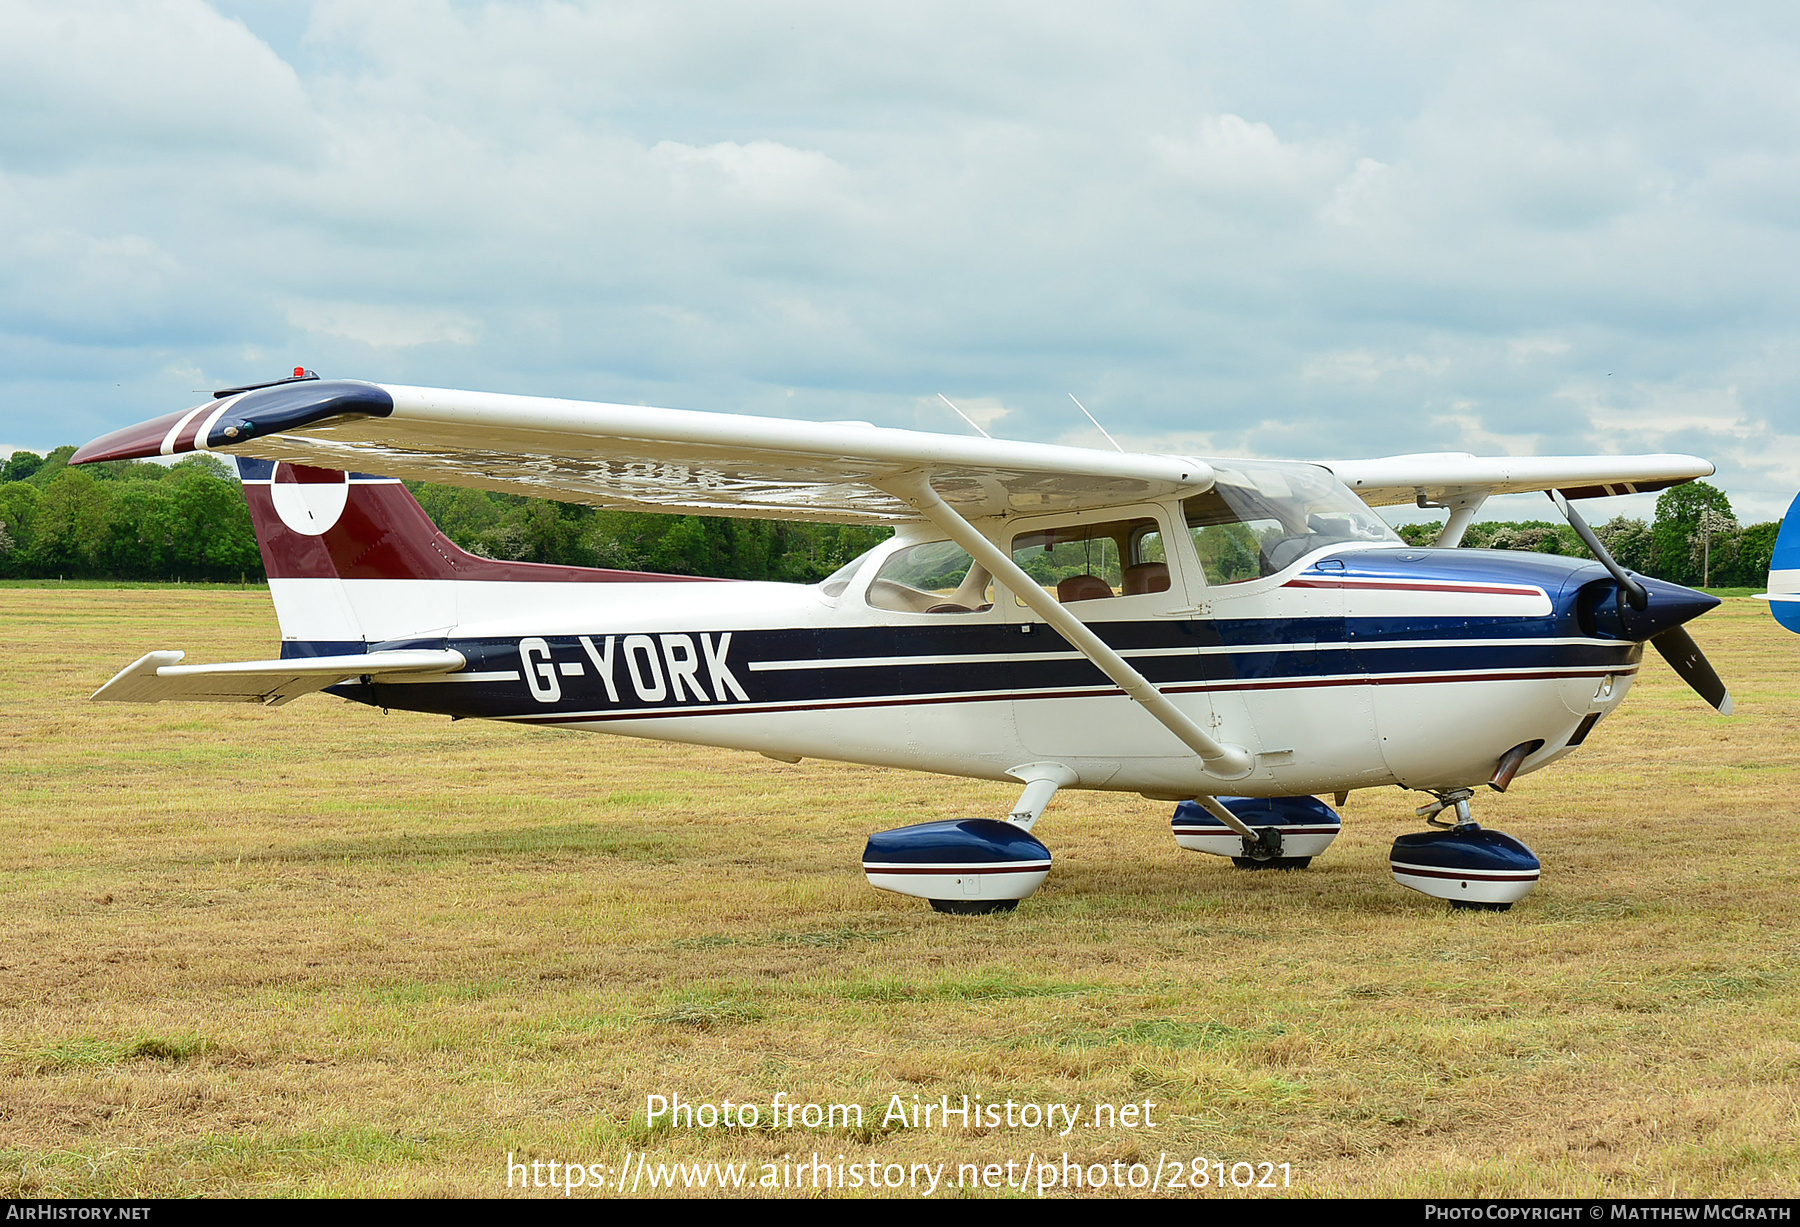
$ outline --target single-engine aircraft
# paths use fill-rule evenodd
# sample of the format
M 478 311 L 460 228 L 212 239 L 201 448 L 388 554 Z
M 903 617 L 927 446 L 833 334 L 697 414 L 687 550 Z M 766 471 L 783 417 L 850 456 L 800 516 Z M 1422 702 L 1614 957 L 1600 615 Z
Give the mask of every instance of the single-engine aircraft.
M 808 756 L 1022 784 L 1010 814 L 910 826 L 870 836 L 862 862 L 870 882 L 956 914 L 1009 910 L 1043 883 L 1052 856 L 1032 828 L 1060 788 L 1112 790 L 1173 802 L 1176 842 L 1250 867 L 1302 868 L 1332 841 L 1341 820 L 1319 797 L 1387 784 L 1431 793 L 1426 830 L 1398 837 L 1389 860 L 1397 882 L 1461 906 L 1503 910 L 1534 888 L 1541 866 L 1524 843 L 1472 821 L 1470 800 L 1571 753 L 1626 696 L 1648 641 L 1722 714 L 1731 698 L 1682 625 L 1718 603 L 1713 597 L 1621 569 L 1568 500 L 1662 489 L 1713 472 L 1706 460 L 1677 455 L 1510 459 L 1444 453 L 1310 463 L 1139 454 L 882 428 L 333 380 L 299 369 L 291 379 L 219 391 L 209 403 L 115 432 L 80 449 L 73 464 L 208 451 L 237 458 L 283 636 L 280 659 L 191 665 L 180 651 L 151 651 L 94 693 L 98 701 L 204 700 L 281 704 L 316 690 L 381 707 L 744 749 L 792 763 Z M 491 560 L 462 551 L 434 527 L 401 479 L 449 483 L 623 509 L 893 525 L 893 537 L 815 585 L 731 581 Z M 1453 548 L 1489 496 L 1547 491 L 1598 560 Z M 1431 548 L 1408 546 L 1371 508 L 1407 502 L 1450 513 Z

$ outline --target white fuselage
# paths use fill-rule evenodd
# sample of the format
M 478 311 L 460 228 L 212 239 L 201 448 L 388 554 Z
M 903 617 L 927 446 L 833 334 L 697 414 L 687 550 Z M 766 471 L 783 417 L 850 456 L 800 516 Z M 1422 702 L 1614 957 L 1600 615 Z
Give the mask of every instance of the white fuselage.
M 1524 772 L 1555 760 L 1625 697 L 1642 656 L 1639 644 L 1581 634 L 1569 593 L 1598 569 L 1544 556 L 1339 545 L 1314 550 L 1272 575 L 1210 588 L 1182 532 L 1168 532 L 1168 590 L 1077 601 L 1067 606 L 1203 728 L 1252 754 L 1250 772 L 1229 779 L 1208 774 L 1192 752 L 998 584 L 985 611 L 919 613 L 872 607 L 867 593 L 885 558 L 930 536 L 914 531 L 877 548 L 846 585 L 486 583 L 450 580 L 274 580 L 286 637 L 299 643 L 357 636 L 372 645 L 447 644 L 471 659 L 464 674 L 341 689 L 347 696 L 391 706 L 756 751 L 782 758 L 824 758 L 999 780 L 1029 763 L 1055 762 L 1075 772 L 1081 786 L 1174 798 L 1225 792 L 1259 797 L 1310 794 L 1387 784 L 1446 789 L 1485 781 L 1508 749 L 1534 741 Z M 1012 516 L 979 524 L 996 541 L 1056 518 Z M 1139 512 L 1172 521 L 1180 507 L 1148 505 Z

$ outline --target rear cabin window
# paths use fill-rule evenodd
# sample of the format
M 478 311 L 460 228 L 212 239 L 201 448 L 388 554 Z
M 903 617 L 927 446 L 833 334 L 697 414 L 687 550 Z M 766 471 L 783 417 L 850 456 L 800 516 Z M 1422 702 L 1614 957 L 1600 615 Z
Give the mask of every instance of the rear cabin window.
M 1012 556 L 1017 565 L 1064 604 L 1165 591 L 1170 587 L 1170 574 L 1160 527 L 1154 518 L 1146 517 L 1103 523 L 1060 526 L 1021 534 L 1012 539 Z
M 847 589 L 867 558 L 866 554 L 854 559 L 842 566 L 820 583 L 820 589 L 825 596 L 835 598 L 841 596 Z

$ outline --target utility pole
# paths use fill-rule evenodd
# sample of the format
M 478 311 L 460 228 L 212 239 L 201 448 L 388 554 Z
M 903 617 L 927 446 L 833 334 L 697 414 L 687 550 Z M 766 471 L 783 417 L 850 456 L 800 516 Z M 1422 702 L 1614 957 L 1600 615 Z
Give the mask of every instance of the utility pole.
M 1710 534 L 1711 530 L 1710 497 L 1704 505 L 1702 524 L 1704 536 L 1703 541 L 1703 588 L 1710 587 Z

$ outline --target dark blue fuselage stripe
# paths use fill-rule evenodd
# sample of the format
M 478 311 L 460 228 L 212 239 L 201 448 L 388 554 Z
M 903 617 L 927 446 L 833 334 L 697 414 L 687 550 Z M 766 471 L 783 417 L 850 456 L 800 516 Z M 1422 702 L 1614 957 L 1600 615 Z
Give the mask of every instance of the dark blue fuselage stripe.
M 1090 689 L 928 694 L 782 704 L 695 704 L 626 708 L 611 712 L 573 711 L 561 715 L 519 710 L 516 701 L 512 713 L 492 717 L 516 722 L 546 724 L 601 723 L 609 721 L 659 719 L 688 716 L 787 713 L 805 711 L 835 711 L 877 707 L 942 705 L 975 702 L 1003 702 L 1122 696 L 1124 692 L 1108 684 Z M 1507 682 L 1554 680 L 1634 674 L 1635 665 L 1614 670 L 1529 672 L 1496 675 L 1440 673 L 1390 677 L 1298 678 L 1277 682 L 1207 685 L 1173 685 L 1160 687 L 1166 694 L 1214 693 L 1237 690 L 1308 689 L 1381 685 L 1424 685 L 1457 682 Z
M 917 634 L 895 634 L 870 645 L 866 630 L 814 632 L 805 658 L 795 652 L 794 631 L 733 632 L 724 662 L 745 698 L 716 683 L 703 664 L 695 675 L 706 701 L 677 701 L 671 686 L 661 702 L 643 702 L 623 662 L 623 637 L 614 635 L 613 701 L 578 638 L 548 638 L 549 659 L 537 666 L 555 668 L 555 702 L 530 702 L 517 639 L 408 642 L 406 646 L 449 646 L 468 657 L 467 673 L 515 673 L 520 680 L 436 684 L 348 683 L 335 689 L 346 696 L 403 710 L 553 722 L 562 719 L 598 720 L 761 710 L 1072 697 L 1118 692 L 1086 658 L 1007 660 L 1009 655 L 1034 655 L 1066 649 L 1041 631 L 1024 636 L 1014 627 L 1009 651 L 989 660 L 752 671 L 753 661 L 862 660 L 867 655 L 940 657 L 975 645 L 922 640 Z M 1282 651 L 1255 650 L 1133 657 L 1132 664 L 1169 693 L 1473 680 L 1497 670 L 1535 679 L 1635 672 L 1633 644 L 1520 642 L 1384 647 L 1377 642 Z M 1147 647 L 1175 647 L 1180 630 L 1154 624 L 1131 636 Z M 1143 643 L 1154 632 L 1162 642 Z

